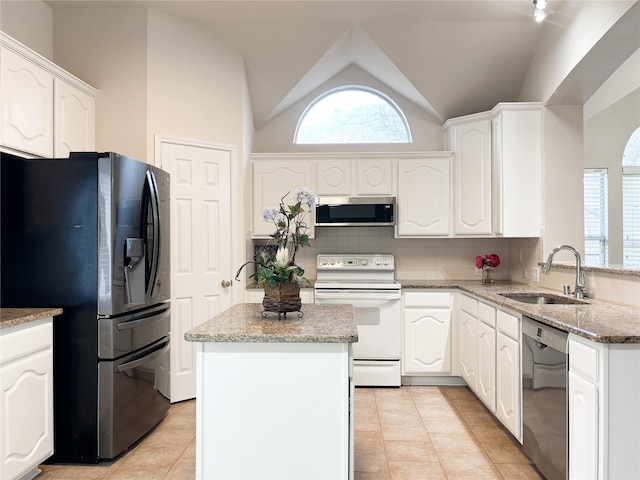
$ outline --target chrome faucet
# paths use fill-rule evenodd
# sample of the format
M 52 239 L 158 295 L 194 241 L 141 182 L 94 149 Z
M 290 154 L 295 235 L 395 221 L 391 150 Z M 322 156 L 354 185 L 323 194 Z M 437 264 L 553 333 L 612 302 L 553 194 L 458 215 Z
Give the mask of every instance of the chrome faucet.
M 584 298 L 586 287 L 586 278 L 582 270 L 580 253 L 573 247 L 569 245 L 561 245 L 554 248 L 549 255 L 542 269 L 543 274 L 549 274 L 553 258 L 556 253 L 561 250 L 569 250 L 576 256 L 576 270 L 575 291 L 573 292 L 573 296 L 578 299 Z

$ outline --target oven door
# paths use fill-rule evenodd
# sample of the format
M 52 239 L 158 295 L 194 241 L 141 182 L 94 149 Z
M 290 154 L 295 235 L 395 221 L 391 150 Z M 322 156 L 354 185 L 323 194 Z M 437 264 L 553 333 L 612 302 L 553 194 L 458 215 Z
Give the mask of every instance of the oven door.
M 351 304 L 354 306 L 355 318 L 358 330 L 358 342 L 353 344 L 353 360 L 399 360 L 401 353 L 401 294 L 399 290 L 387 290 L 315 289 L 315 303 Z

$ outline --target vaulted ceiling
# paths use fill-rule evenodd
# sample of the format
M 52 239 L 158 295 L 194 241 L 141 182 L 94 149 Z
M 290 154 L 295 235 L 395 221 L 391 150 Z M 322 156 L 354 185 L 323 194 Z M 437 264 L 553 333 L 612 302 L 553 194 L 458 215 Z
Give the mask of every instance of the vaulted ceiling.
M 543 26 L 533 21 L 533 0 L 422 0 L 414 1 L 392 0 L 355 1 L 321 0 L 298 1 L 246 0 L 154 0 L 106 0 L 108 4 L 142 4 L 209 25 L 220 38 L 244 57 L 255 126 L 259 128 L 279 113 L 350 65 L 356 65 L 441 121 L 451 117 L 490 109 L 498 102 L 517 100 Z M 569 19 L 562 13 L 565 0 L 548 0 L 551 11 L 548 21 L 561 25 Z M 52 7 L 69 2 L 50 0 Z M 96 6 L 96 1 L 86 2 Z

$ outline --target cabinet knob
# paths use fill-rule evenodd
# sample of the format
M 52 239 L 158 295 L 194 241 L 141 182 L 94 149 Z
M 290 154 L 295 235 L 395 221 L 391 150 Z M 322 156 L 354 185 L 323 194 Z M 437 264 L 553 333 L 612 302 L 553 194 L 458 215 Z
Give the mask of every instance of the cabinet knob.
M 231 286 L 231 281 L 227 280 L 222 280 L 221 283 L 221 285 L 223 288 L 227 288 Z

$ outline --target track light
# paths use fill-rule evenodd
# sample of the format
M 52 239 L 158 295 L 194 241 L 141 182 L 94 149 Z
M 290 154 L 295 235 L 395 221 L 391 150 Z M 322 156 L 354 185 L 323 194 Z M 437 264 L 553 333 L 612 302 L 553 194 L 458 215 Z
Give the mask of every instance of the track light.
M 536 22 L 541 22 L 545 19 L 547 12 L 546 13 L 547 0 L 533 0 L 534 9 L 533 11 L 533 15 Z

